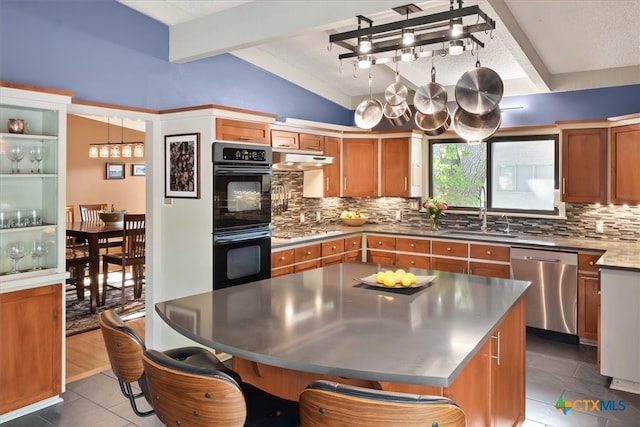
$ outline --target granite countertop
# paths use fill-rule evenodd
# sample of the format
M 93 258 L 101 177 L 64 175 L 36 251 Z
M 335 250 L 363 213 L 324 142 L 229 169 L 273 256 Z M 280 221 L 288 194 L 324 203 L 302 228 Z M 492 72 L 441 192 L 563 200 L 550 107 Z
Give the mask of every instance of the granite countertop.
M 282 239 L 274 239 L 273 248 L 286 247 L 292 245 L 306 244 L 328 239 L 362 233 L 377 233 L 399 235 L 405 235 L 409 237 L 424 237 L 506 244 L 519 247 L 550 248 L 557 250 L 582 251 L 600 251 L 604 253 L 595 265 L 604 268 L 624 269 L 640 271 L 640 243 L 632 242 L 551 236 L 549 237 L 533 235 L 509 235 L 505 233 L 488 233 L 484 234 L 463 230 L 445 230 L 434 232 L 420 228 L 401 226 L 366 224 L 358 227 L 338 226 L 327 227 L 329 233 L 324 235 L 320 233 L 293 241 L 289 241 Z
M 379 265 L 356 262 L 335 265 L 182 298 L 156 304 L 156 311 L 169 325 L 180 333 L 206 346 L 245 359 L 278 367 L 351 378 L 448 387 L 484 344 L 509 311 L 521 299 L 530 282 L 412 269 L 406 269 L 421 275 L 435 275 L 432 285 L 424 288 L 391 290 L 363 285 L 358 279 L 374 274 Z

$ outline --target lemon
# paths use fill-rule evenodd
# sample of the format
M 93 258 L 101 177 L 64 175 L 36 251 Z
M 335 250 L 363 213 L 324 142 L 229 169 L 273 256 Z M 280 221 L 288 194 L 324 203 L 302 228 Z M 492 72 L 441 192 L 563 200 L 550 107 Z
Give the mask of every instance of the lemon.
M 394 287 L 396 284 L 396 280 L 394 275 L 385 275 L 384 280 L 383 282 L 384 286 L 390 287 Z
M 412 284 L 415 283 L 416 283 L 417 279 L 418 278 L 414 275 L 416 274 L 411 273 L 407 273 L 407 275 L 410 279 Z
M 400 281 L 400 283 L 403 285 L 401 286 L 407 287 L 411 286 L 413 283 L 411 278 L 408 274 L 404 274 L 406 275 L 403 275 Z
M 387 270 L 383 273 L 386 275 L 393 275 L 394 273 L 394 271 L 392 270 Z
M 406 273 L 407 272 L 403 269 L 397 269 L 395 272 L 396 275 L 405 275 Z
M 377 272 L 375 276 L 377 284 L 378 283 L 383 283 L 385 275 L 384 272 Z

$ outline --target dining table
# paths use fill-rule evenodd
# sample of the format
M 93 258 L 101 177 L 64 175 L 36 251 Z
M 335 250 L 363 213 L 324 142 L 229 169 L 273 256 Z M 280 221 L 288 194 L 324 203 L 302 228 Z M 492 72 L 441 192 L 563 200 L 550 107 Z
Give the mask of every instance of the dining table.
M 90 312 L 95 313 L 96 307 L 100 305 L 99 278 L 100 268 L 100 247 L 99 243 L 101 239 L 120 237 L 122 236 L 124 227 L 123 222 L 110 223 L 81 221 L 67 224 L 66 232 L 67 236 L 73 237 L 81 241 L 86 241 L 88 246 L 90 289 Z

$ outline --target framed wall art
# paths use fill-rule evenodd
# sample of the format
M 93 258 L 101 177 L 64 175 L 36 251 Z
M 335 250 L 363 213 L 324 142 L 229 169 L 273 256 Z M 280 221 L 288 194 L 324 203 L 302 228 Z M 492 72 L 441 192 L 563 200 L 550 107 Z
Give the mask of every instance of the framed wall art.
M 132 164 L 132 176 L 145 176 L 146 174 L 146 165 L 144 164 Z
M 106 180 L 117 179 L 125 179 L 125 163 L 106 163 Z
M 190 133 L 192 134 L 165 135 L 165 197 L 170 198 L 200 198 L 200 174 L 199 159 L 200 155 L 199 151 L 200 133 Z

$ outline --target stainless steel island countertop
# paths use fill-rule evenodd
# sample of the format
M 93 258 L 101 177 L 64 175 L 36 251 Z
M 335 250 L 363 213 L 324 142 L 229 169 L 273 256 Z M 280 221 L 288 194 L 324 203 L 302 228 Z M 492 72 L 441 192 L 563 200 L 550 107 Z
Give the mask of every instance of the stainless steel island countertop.
M 356 262 L 335 265 L 168 301 L 156 304 L 156 311 L 170 326 L 183 335 L 206 346 L 245 359 L 274 366 L 308 372 L 369 380 L 440 386 L 449 386 L 460 372 L 490 337 L 491 333 L 526 292 L 529 282 L 414 269 L 406 269 L 420 275 L 436 275 L 431 285 L 423 288 L 391 290 L 363 285 L 358 279 L 387 268 L 379 265 Z

